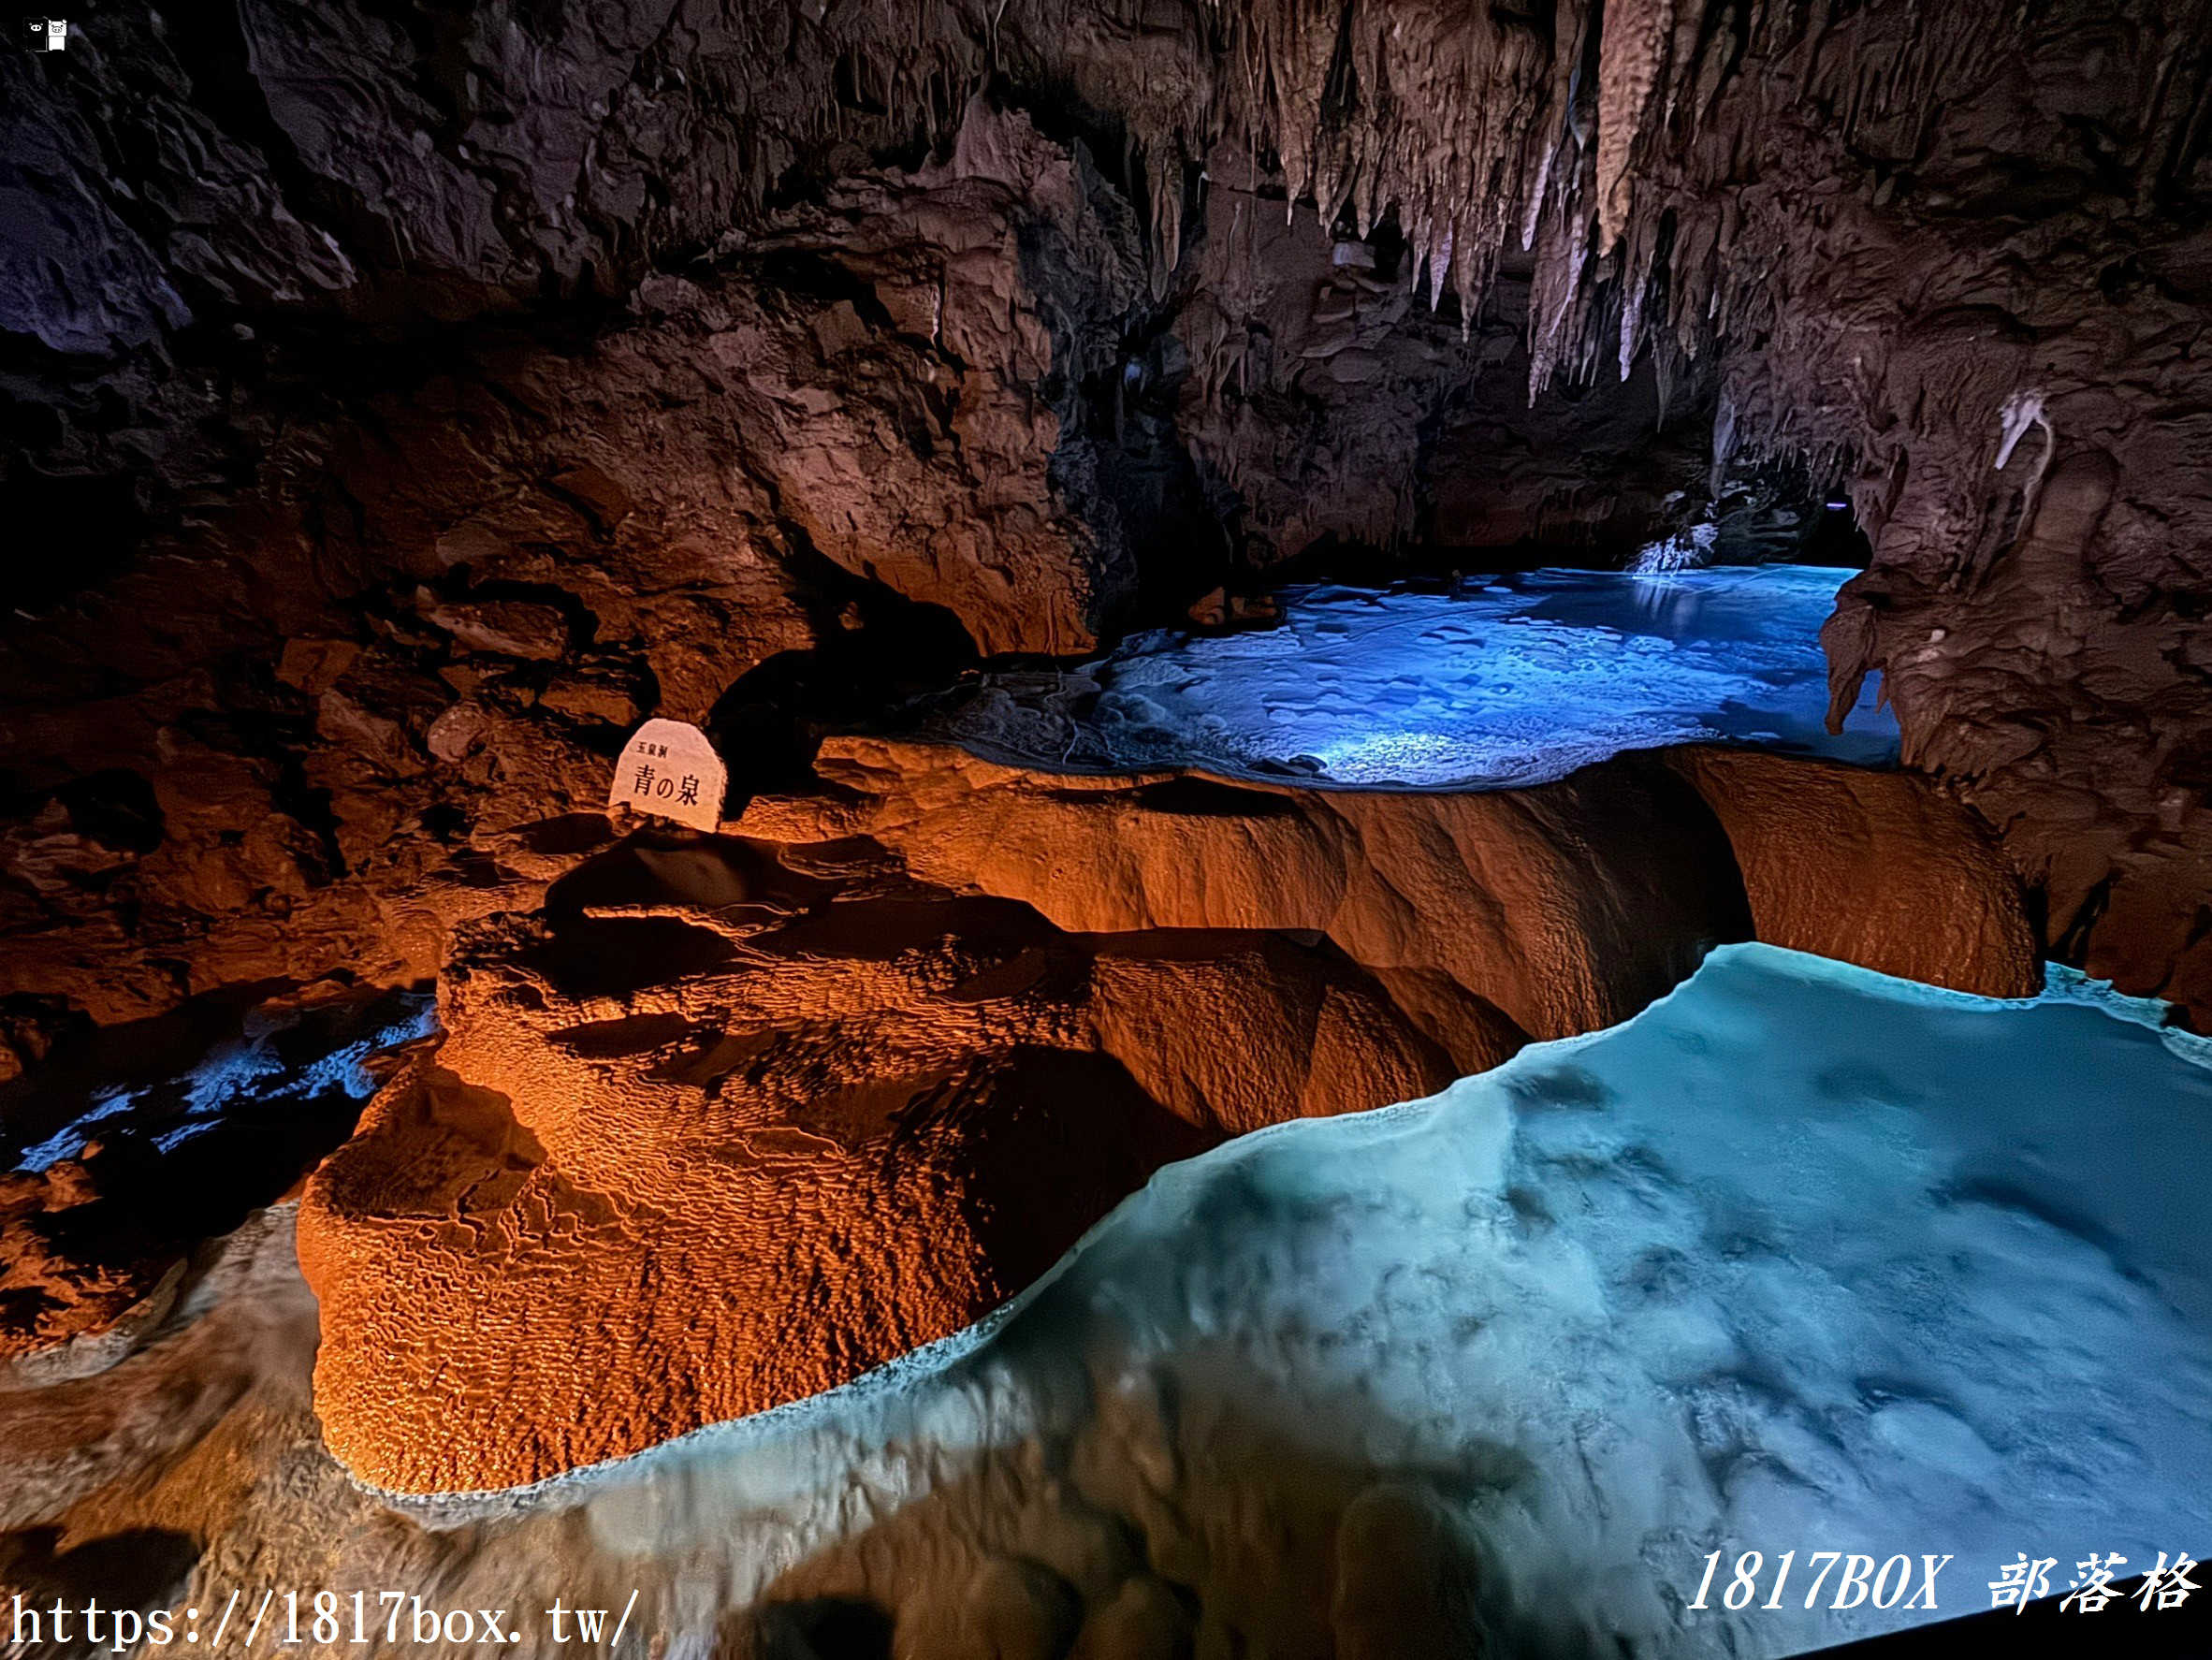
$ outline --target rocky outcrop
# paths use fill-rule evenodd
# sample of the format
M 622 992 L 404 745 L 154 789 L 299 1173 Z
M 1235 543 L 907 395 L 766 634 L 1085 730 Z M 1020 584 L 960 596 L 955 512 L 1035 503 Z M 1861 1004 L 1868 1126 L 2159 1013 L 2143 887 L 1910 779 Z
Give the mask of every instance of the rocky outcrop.
M 969 1325 L 1025 1288 L 1159 1164 L 1274 1122 L 1418 1098 L 1525 1044 L 1618 1023 L 1675 985 L 1713 944 L 1752 934 L 2001 994 L 2035 987 L 2015 883 L 1950 802 L 1911 780 L 1807 772 L 1813 809 L 1764 822 L 1768 798 L 1797 798 L 1798 762 L 1756 755 L 1626 756 L 1535 790 L 1439 795 L 1313 791 L 1168 773 L 1107 778 L 1036 773 L 924 743 L 837 738 L 824 747 L 816 793 L 755 800 L 724 837 L 633 841 L 586 862 L 550 889 L 544 909 L 463 923 L 440 985 L 444 1043 L 375 1099 L 356 1135 L 310 1181 L 299 1219 L 300 1257 L 325 1313 L 316 1402 L 331 1449 L 370 1482 L 412 1493 L 524 1484 L 828 1389 Z M 1850 913 L 1802 901 L 1777 867 L 1809 870 L 1801 890 Z M 1948 931 L 1925 925 L 1928 903 L 1961 920 Z
M 1 808 L 0 992 L 11 1041 L 0 1068 L 33 1062 L 71 1020 L 134 1020 L 225 983 L 347 970 L 386 983 L 431 975 L 455 920 L 531 902 L 548 872 L 519 829 L 596 807 L 620 732 L 648 713 L 727 724 L 739 752 L 789 744 L 751 723 L 749 676 L 769 664 L 771 724 L 792 721 L 784 664 L 814 661 L 832 712 L 858 713 L 902 669 L 940 679 L 974 650 L 1081 651 L 1132 597 L 1130 537 L 1102 496 L 1060 490 L 1060 418 L 1095 337 L 1140 287 L 1127 227 L 1099 210 L 1105 193 L 1080 152 L 1046 143 L 1021 119 L 980 109 L 944 162 L 872 173 L 680 274 L 653 275 L 581 342 L 560 328 L 509 321 L 340 365 L 295 336 L 266 345 L 253 473 L 224 487 L 222 508 L 93 590 L 49 604 L 32 592 L 0 642 L 0 742 L 12 787 Z M 214 488 L 165 472 L 163 488 Z
M 1702 804 L 1666 772 L 1631 764 L 1591 768 L 1557 785 L 1521 791 L 1449 794 L 1317 791 L 1219 780 L 1195 774 L 1051 775 L 980 760 L 951 746 L 832 738 L 817 762 L 831 796 L 756 802 L 738 824 L 746 834 L 807 841 L 858 834 L 897 851 L 917 877 L 959 891 L 1018 898 L 1072 931 L 1257 927 L 1321 935 L 1375 976 L 1465 1072 L 1493 1066 L 1527 1041 L 1586 1032 L 1624 1019 L 1685 976 L 1710 944 L 1749 936 L 1751 921 L 1726 842 Z
M 311 1181 L 300 1224 L 301 1260 L 325 1309 L 317 1398 L 330 1447 L 367 1480 L 409 1492 L 525 1483 L 820 1391 L 967 1326 L 1027 1285 L 1157 1165 L 1267 1121 L 1381 1105 L 1441 1088 L 1454 1070 L 1369 976 L 1320 945 L 1258 931 L 1096 936 L 1055 928 L 1025 905 L 923 887 L 849 842 L 790 850 L 728 841 L 675 852 L 633 851 L 581 868 L 556 890 L 547 911 L 465 927 L 441 988 L 449 1037 L 435 1058 L 381 1094 L 352 1142 Z
M 807 678 L 789 654 L 888 662 L 929 628 L 939 677 L 970 650 L 1078 651 L 1136 617 L 1237 616 L 1234 590 L 1286 556 L 1402 541 L 1621 550 L 1775 476 L 1853 502 L 1874 556 L 1828 634 L 1841 694 L 1880 669 L 1917 765 L 1956 781 L 1996 830 L 2063 955 L 2195 1008 L 2205 995 L 2206 843 L 2196 771 L 2206 694 L 2189 633 L 2205 585 L 2200 194 L 2207 163 L 2204 0 L 2149 7 L 2122 29 L 2092 9 L 1586 6 L 1459 12 L 1246 4 L 1128 18 L 1086 0 L 931 5 L 488 6 L 447 22 L 319 0 L 247 6 L 191 31 L 138 13 L 81 24 L 66 53 L 6 58 L 0 377 L 9 434 L 0 507 L 36 549 L 0 639 L 7 1031 L 21 1066 L 69 1018 L 128 1019 L 246 973 L 415 972 L 492 870 L 517 869 L 483 772 L 556 799 L 627 719 L 698 715 Z
M 1784 762 L 1751 751 L 1693 747 L 1666 751 L 1666 757 L 1711 808 L 1729 838 L 1749 900 L 1755 938 L 1898 976 L 1993 997 L 2030 997 L 2043 987 L 2042 966 L 2021 884 L 1979 820 L 1921 779 L 1806 759 Z
M 1815 225 L 1778 220 L 1774 243 L 1794 274 L 1768 331 L 1730 355 L 1718 448 L 1828 451 L 1873 547 L 1871 569 L 1846 588 L 1825 635 L 1838 712 L 1873 673 L 1902 727 L 1907 764 L 1951 782 L 1992 827 L 2033 896 L 2052 952 L 2133 993 L 2168 997 L 2199 1023 L 2212 1015 L 2203 897 L 2212 878 L 2212 831 L 2198 767 L 2212 694 L 2195 639 L 2212 536 L 2212 403 L 2202 379 L 2205 234 L 2182 205 L 2205 189 L 2203 12 L 2159 7 L 2120 34 L 2087 18 L 2021 47 L 2001 70 L 1963 14 L 1939 25 L 1973 87 L 1918 105 L 1894 94 L 1860 144 L 1872 171 L 1829 197 Z M 1812 146 L 1791 148 L 1793 177 L 1806 184 L 1830 164 Z

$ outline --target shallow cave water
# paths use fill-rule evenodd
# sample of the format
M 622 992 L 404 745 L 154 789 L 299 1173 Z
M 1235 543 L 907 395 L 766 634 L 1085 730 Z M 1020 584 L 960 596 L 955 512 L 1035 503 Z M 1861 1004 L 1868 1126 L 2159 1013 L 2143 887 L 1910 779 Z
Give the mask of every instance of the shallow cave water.
M 2063 969 L 2037 999 L 1978 999 L 1758 944 L 1722 949 L 1678 991 L 1617 1028 L 1525 1050 L 1507 1065 L 1403 1107 L 1270 1129 L 1161 1172 L 1003 1312 L 850 1387 L 509 1497 L 477 1494 L 424 1507 L 496 1559 L 561 1515 L 579 1516 L 591 1548 L 661 1589 L 702 1576 L 735 1600 L 879 1603 L 923 1560 L 988 1576 L 992 1558 L 1035 1563 L 1094 1603 L 1172 1602 L 1142 1565 L 1199 1566 L 1198 1638 L 1332 1626 L 1340 1645 L 1409 1631 L 1521 1654 L 1699 1653 L 1787 1654 L 1913 1623 L 1926 1568 L 1912 1541 L 1956 1545 L 1956 1564 L 2006 1563 L 2026 1536 L 2064 1560 L 2111 1549 L 2142 1563 L 2212 1524 L 2200 1472 L 2212 1452 L 2212 1280 L 2202 1255 L 2208 1156 L 2193 1115 L 2212 1102 L 2212 1049 Z M 1738 1538 L 1803 1539 L 1889 1568 L 1882 1589 L 1839 1611 L 1833 1595 L 1704 1619 L 1685 1609 L 1708 1552 Z M 1434 1551 L 1447 1578 L 1364 1610 L 1323 1594 L 1330 1579 L 1382 1570 L 1327 1512 L 1365 1506 L 1384 1518 L 1376 1549 Z M 939 1619 L 1039 1617 L 1050 1592 L 939 1610 Z M 2080 1145 L 2082 1100 L 2112 1103 L 2096 1147 Z
M 1741 744 L 1869 765 L 1895 764 L 1898 729 L 1870 681 L 1835 733 L 1827 731 L 1828 683 L 1817 633 L 1850 570 L 1767 564 L 1621 572 L 1538 568 L 1504 576 L 1393 591 L 1303 586 L 1278 592 L 1282 626 L 1217 635 L 1157 630 L 1132 637 L 1107 659 L 1069 672 L 1057 684 L 1030 675 L 989 683 L 945 723 L 958 740 L 1055 764 L 1201 765 L 1227 773 L 1369 787 L 1499 788 L 1549 782 L 1622 751 L 1688 743 Z
M 2212 1652 L 2212 505 L 2211 2 L 2055 4 L 1285 6 L 1267 0 L 688 0 L 685 6 L 239 0 L 200 18 L 113 7 L 15 32 L 0 73 L 0 509 L 15 538 L 0 637 L 0 1655 L 608 1655 L 632 1660 L 1598 1660 Z

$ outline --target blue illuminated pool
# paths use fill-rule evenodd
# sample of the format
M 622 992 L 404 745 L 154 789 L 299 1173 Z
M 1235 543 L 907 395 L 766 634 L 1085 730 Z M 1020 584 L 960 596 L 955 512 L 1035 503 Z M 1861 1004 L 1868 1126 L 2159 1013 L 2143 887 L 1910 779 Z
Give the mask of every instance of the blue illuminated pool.
M 988 697 L 954 735 L 1026 757 L 1115 767 L 1193 763 L 1230 774 L 1305 777 L 1344 785 L 1497 788 L 1546 782 L 1620 751 L 1696 741 L 1753 746 L 1880 767 L 1897 761 L 1899 730 L 1870 685 L 1839 735 L 1826 732 L 1826 664 L 1817 637 L 1849 569 L 1763 564 L 1656 574 L 1548 569 L 1463 584 L 1449 591 L 1376 590 L 1318 585 L 1284 590 L 1282 626 L 1218 636 L 1162 631 L 1134 636 L 1110 657 L 1079 672 L 1099 693 L 1059 734 Z

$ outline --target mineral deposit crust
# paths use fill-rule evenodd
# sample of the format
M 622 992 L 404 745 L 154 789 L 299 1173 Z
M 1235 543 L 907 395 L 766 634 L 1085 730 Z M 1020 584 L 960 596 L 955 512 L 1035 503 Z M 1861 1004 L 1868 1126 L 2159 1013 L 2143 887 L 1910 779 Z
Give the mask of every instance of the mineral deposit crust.
M 730 835 L 675 847 L 625 843 L 554 883 L 544 908 L 462 924 L 440 986 L 444 1045 L 390 1084 L 306 1190 L 298 1237 L 324 1318 L 315 1401 L 330 1448 L 361 1478 L 403 1493 L 473 1491 L 532 1482 L 830 1389 L 969 1325 L 1020 1291 L 1159 1165 L 1273 1122 L 1414 1099 L 1521 1046 L 1620 1022 L 1681 980 L 1713 943 L 1754 936 L 1995 996 L 2031 994 L 2039 968 L 2015 881 L 1970 816 L 1918 780 L 1747 753 L 1621 757 L 1552 786 L 1481 794 L 1360 794 L 1230 783 L 1188 773 L 1086 778 L 1026 771 L 929 744 L 840 738 L 824 747 L 817 793 L 754 802 Z

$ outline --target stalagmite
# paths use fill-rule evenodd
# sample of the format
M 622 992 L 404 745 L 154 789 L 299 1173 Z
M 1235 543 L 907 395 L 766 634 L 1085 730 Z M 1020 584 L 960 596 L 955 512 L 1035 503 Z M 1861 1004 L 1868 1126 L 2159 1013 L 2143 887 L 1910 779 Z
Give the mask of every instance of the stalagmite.
M 329 1602 L 408 1598 L 415 1646 L 557 1660 L 574 1648 L 695 1656 L 1706 1655 L 1829 1651 L 1905 1608 L 1803 1603 L 1804 1549 L 1959 1551 L 1993 1546 L 2166 1551 L 2207 1535 L 2205 1041 L 2212 1018 L 2212 0 L 244 0 L 229 7 L 87 7 L 0 59 L 0 512 L 12 559 L 0 651 L 0 1582 L 41 1609 L 222 1609 L 327 1650 Z M 1728 1607 L 1720 1546 L 1798 1558 L 1786 1603 Z

